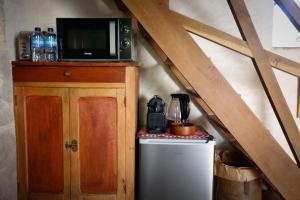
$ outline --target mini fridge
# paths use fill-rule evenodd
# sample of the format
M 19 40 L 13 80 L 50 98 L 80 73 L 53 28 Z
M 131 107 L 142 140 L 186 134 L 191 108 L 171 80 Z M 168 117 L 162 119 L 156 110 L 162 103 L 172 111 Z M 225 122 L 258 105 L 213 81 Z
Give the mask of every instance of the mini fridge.
M 138 186 L 138 200 L 213 200 L 213 179 L 214 157 L 214 151 L 215 141 L 211 140 L 172 139 L 144 139 L 140 138 L 139 141 Z

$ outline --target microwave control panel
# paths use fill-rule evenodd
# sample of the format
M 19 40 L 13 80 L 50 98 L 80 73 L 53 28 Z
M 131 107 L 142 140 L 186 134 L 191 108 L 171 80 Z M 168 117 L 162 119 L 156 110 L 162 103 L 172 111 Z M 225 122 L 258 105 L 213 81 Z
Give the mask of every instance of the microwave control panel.
M 124 59 L 132 58 L 133 48 L 133 44 L 131 20 L 130 18 L 120 18 L 119 21 L 119 38 L 120 54 L 120 58 L 121 60 Z

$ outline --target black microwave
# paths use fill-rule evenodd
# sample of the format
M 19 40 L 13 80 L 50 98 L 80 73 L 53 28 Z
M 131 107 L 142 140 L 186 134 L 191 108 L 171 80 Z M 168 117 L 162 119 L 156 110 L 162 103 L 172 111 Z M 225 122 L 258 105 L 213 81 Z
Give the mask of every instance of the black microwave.
M 133 49 L 134 45 L 131 22 L 131 18 L 56 18 L 57 27 L 58 57 L 60 61 L 130 61 L 134 60 L 134 54 Z

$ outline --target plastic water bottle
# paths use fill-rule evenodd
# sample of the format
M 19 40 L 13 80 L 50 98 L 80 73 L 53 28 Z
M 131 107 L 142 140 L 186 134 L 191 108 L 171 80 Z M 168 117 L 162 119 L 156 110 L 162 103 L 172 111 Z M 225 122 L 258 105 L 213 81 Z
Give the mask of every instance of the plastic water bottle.
M 32 61 L 36 62 L 37 61 L 44 61 L 44 37 L 42 33 L 41 32 L 41 28 L 39 27 L 35 27 L 35 31 L 32 35 L 31 40 L 32 60 Z
M 45 53 L 46 61 L 57 61 L 57 42 L 56 35 L 53 28 L 48 28 L 47 33 L 45 37 Z

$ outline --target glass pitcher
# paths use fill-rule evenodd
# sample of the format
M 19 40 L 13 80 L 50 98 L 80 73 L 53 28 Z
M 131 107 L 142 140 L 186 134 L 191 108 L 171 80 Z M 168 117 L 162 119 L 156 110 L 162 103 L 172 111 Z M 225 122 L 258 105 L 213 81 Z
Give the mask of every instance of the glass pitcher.
M 168 111 L 168 119 L 172 124 L 172 122 L 179 123 L 185 123 L 187 122 L 190 111 L 190 107 L 189 105 L 190 99 L 188 95 L 186 94 L 171 94 L 171 100 L 169 104 Z

